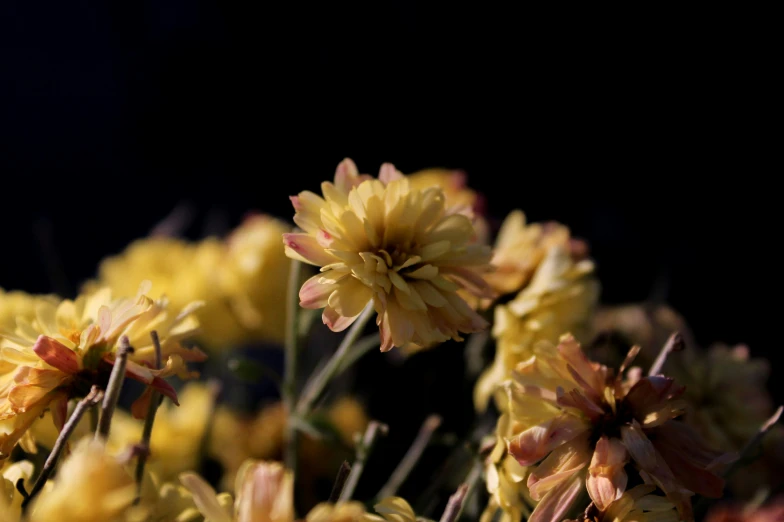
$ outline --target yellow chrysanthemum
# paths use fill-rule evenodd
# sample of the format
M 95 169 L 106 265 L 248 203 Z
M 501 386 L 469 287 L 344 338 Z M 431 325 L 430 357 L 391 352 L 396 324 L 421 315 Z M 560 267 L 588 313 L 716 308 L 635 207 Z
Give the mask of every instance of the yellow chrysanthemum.
M 145 468 L 145 471 L 138 508 L 126 514 L 126 522 L 202 522 L 203 518 L 197 507 L 189 490 L 178 483 L 166 482 L 162 483 L 156 475 Z
M 245 462 L 238 473 L 236 490 L 238 494 L 232 510 L 230 504 L 230 495 L 226 494 L 216 495 L 215 490 L 196 474 L 190 472 L 181 474 L 180 479 L 184 486 L 189 489 L 199 510 L 211 522 L 294 522 L 293 491 L 293 474 L 278 462 L 250 461 Z
M 48 295 L 33 295 L 18 291 L 7 292 L 0 287 L 0 331 L 13 331 L 16 327 L 16 317 L 22 317 L 29 321 L 33 320 L 35 316 L 35 310 L 39 302 L 44 301 L 57 303 L 58 299 L 54 296 Z
M 204 307 L 197 312 L 201 325 L 199 339 L 208 348 L 219 348 L 257 340 L 281 342 L 284 336 L 285 320 L 285 307 L 281 306 L 278 298 L 285 293 L 290 263 L 280 243 L 279 236 L 289 229 L 280 221 L 264 215 L 255 215 L 246 219 L 225 241 L 214 238 L 191 242 L 173 238 L 155 237 L 135 241 L 121 254 L 107 258 L 100 264 L 98 281 L 88 283 L 87 290 L 106 285 L 119 295 L 129 295 L 142 280 L 151 280 L 158 296 L 166 296 L 174 308 L 181 308 L 193 301 L 204 301 Z
M 52 405 L 54 423 L 59 427 L 64 423 L 68 399 L 79 395 L 99 380 L 100 375 L 111 369 L 115 359 L 115 350 L 121 337 L 127 336 L 135 350 L 130 356 L 126 368 L 126 376 L 140 381 L 150 386 L 134 407 L 144 413 L 153 387 L 176 402 L 176 391 L 161 377 L 176 374 L 184 378 L 191 377 L 184 362 L 204 360 L 204 354 L 197 349 L 187 349 L 180 341 L 196 332 L 199 323 L 191 313 L 199 305 L 195 303 L 176 314 L 169 311 L 165 300 L 154 301 L 145 295 L 149 288 L 145 283 L 133 299 L 124 298 L 112 300 L 110 291 L 106 289 L 73 301 L 65 300 L 56 305 L 50 302 L 39 302 L 33 322 L 19 316 L 15 333 L 2 333 L 0 358 L 5 365 L 16 366 L 0 382 L 0 458 L 5 458 L 37 417 Z M 163 369 L 153 371 L 156 351 L 149 333 L 154 330 L 158 332 L 166 365 Z
M 106 452 L 104 442 L 87 437 L 76 444 L 71 455 L 61 464 L 54 480 L 50 481 L 30 506 L 30 522 L 48 522 L 59 520 L 74 522 L 103 522 L 119 520 L 132 503 L 136 495 L 136 483 L 120 462 Z
M 228 490 L 235 484 L 237 471 L 246 459 L 274 460 L 282 457 L 285 443 L 287 417 L 284 405 L 279 402 L 263 407 L 254 417 L 245 417 L 225 407 L 218 407 L 214 414 L 210 436 L 210 454 L 222 464 L 225 471 L 221 485 Z M 303 464 L 298 474 L 298 481 L 304 485 L 311 485 L 320 479 L 332 479 L 337 468 L 344 459 L 351 458 L 351 449 L 354 445 L 354 435 L 363 433 L 369 420 L 362 405 L 352 397 L 343 397 L 324 410 L 318 410 L 314 413 L 334 429 L 341 441 L 316 440 L 305 434 L 300 437 L 299 456 Z
M 532 347 L 539 341 L 556 342 L 564 331 L 570 331 L 579 339 L 584 339 L 590 327 L 591 314 L 598 299 L 599 285 L 593 276 L 594 266 L 591 260 L 575 261 L 566 249 L 559 246 L 549 249 L 528 284 L 509 303 L 496 306 L 492 333 L 496 341 L 496 351 L 494 361 L 479 378 L 474 391 L 475 408 L 483 412 L 489 399 L 502 381 L 508 377 L 515 366 L 532 355 Z
M 470 243 L 475 233 L 471 220 L 464 215 L 447 212 L 443 190 L 436 187 L 423 190 L 412 189 L 408 180 L 390 164 L 383 164 L 378 179 L 363 179 L 351 163 L 344 162 L 338 168 L 334 183 L 322 182 L 323 197 L 307 191 L 291 198 L 296 211 L 294 220 L 305 232 L 284 235 L 287 256 L 321 267 L 321 273 L 308 280 L 300 291 L 301 306 L 313 309 L 324 308 L 323 321 L 334 331 L 340 331 L 352 324 L 368 304 L 373 303 L 381 333 L 381 351 L 411 343 L 426 346 L 452 339 L 462 340 L 461 333 L 479 332 L 488 325 L 456 292 L 463 287 L 480 296 L 492 297 L 492 293 L 486 283 L 473 269 L 489 267 L 490 251 L 488 247 Z
M 482 200 L 479 194 L 467 186 L 467 177 L 464 171 L 444 168 L 428 168 L 407 175 L 412 188 L 416 190 L 425 190 L 432 187 L 439 187 L 443 190 L 447 207 L 456 208 L 462 212 L 474 212 L 481 210 Z
M 341 502 L 334 504 L 326 502 L 321 503 L 312 508 L 305 518 L 305 522 L 416 522 L 417 518 L 415 513 L 408 502 L 399 497 L 386 497 L 373 506 L 378 515 L 367 512 L 363 504 L 355 501 Z

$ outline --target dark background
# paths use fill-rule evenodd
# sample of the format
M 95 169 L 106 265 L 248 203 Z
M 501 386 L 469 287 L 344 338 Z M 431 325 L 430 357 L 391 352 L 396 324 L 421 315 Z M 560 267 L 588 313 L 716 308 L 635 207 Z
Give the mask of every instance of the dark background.
M 658 281 L 667 281 L 668 301 L 687 317 L 700 342 L 747 342 L 755 355 L 773 357 L 778 353 L 781 303 L 780 248 L 780 113 L 773 97 L 780 60 L 772 54 L 774 38 L 765 13 L 724 11 L 624 13 L 617 21 L 605 13 L 559 13 L 547 16 L 464 8 L 424 9 L 408 1 L 377 11 L 337 6 L 269 8 L 258 2 L 177 1 L 4 3 L 0 8 L 0 231 L 0 287 L 42 292 L 77 284 L 94 273 L 98 260 L 146 233 L 178 204 L 189 203 L 198 216 L 187 232 L 192 238 L 236 225 L 248 210 L 261 210 L 289 219 L 293 213 L 287 197 L 330 177 L 341 158 L 352 157 L 363 172 L 375 173 L 382 162 L 391 161 L 405 173 L 434 165 L 465 169 L 471 185 L 487 197 L 490 213 L 500 219 L 512 208 L 522 208 L 532 220 L 559 219 L 590 242 L 603 286 L 604 302 L 642 301 Z M 448 393 L 403 386 L 386 377 L 382 384 L 408 400 L 412 415 L 422 419 L 429 409 L 449 402 Z M 437 361 L 427 355 L 414 371 L 441 376 Z

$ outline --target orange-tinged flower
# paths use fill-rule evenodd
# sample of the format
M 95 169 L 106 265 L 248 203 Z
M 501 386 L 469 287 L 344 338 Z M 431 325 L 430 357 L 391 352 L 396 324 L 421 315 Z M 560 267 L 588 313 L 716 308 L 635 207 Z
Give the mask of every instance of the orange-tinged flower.
M 236 491 L 238 492 L 233 511 L 229 508 L 230 496 L 226 494 L 217 495 L 211 486 L 195 473 L 187 472 L 180 475 L 181 482 L 192 494 L 199 511 L 211 522 L 294 522 L 293 489 L 293 474 L 278 462 L 253 461 L 249 460 L 244 463 L 237 477 Z
M 585 485 L 596 510 L 603 513 L 624 494 L 627 482 L 627 463 L 632 462 L 643 480 L 660 488 L 677 508 L 682 519 L 692 520 L 690 497 L 693 493 L 719 498 L 723 489 L 723 481 L 715 472 L 718 466 L 728 461 L 728 456 L 708 449 L 688 425 L 674 419 L 683 414 L 685 403 L 679 398 L 684 391 L 670 379 L 662 376 L 639 377 L 639 369 L 634 369 L 625 380 L 622 375 L 639 349 L 633 349 L 617 373 L 587 359 L 573 337 L 565 335 L 555 349 L 545 344 L 534 347 L 534 356 L 518 365 L 509 384 L 512 420 L 518 422 L 519 431 L 507 441 L 507 451 L 523 466 L 534 466 L 526 480 L 531 497 L 539 502 L 530 519 L 534 521 L 554 520 L 564 515 Z
M 426 346 L 452 339 L 462 340 L 461 333 L 479 332 L 488 325 L 456 292 L 462 288 L 484 297 L 493 295 L 485 281 L 477 275 L 476 269 L 489 268 L 490 251 L 488 247 L 471 243 L 475 228 L 467 216 L 447 212 L 443 190 L 437 187 L 420 190 L 412 189 L 409 181 L 390 164 L 382 165 L 378 180 L 359 175 L 351 160 L 345 160 L 337 169 L 334 183 L 322 182 L 322 197 L 307 191 L 291 198 L 296 211 L 294 220 L 305 232 L 283 235 L 287 256 L 321 267 L 321 273 L 308 280 L 300 291 L 300 306 L 313 309 L 323 308 L 323 321 L 334 331 L 341 331 L 351 325 L 369 303 L 373 303 L 381 333 L 381 351 L 410 343 Z
M 133 407 L 137 414 L 144 414 L 153 387 L 176 402 L 176 392 L 162 377 L 176 374 L 184 378 L 191 377 L 184 362 L 204 360 L 204 354 L 197 349 L 188 349 L 180 343 L 197 329 L 198 323 L 192 314 L 196 304 L 175 315 L 168 311 L 166 300 L 154 301 L 145 296 L 148 286 L 143 284 L 135 298 L 112 300 L 108 289 L 73 301 L 65 300 L 56 305 L 49 302 L 38 303 L 34 321 L 17 318 L 17 327 L 14 333 L 3 332 L 0 355 L 3 364 L 15 366 L 0 383 L 0 458 L 5 458 L 36 418 L 51 406 L 53 419 L 58 428 L 64 424 L 68 399 L 77 396 L 99 379 L 99 374 L 108 372 L 115 361 L 115 350 L 121 337 L 127 336 L 135 350 L 127 362 L 126 376 L 147 384 L 148 388 Z M 166 364 L 162 370 L 152 370 L 156 351 L 149 333 L 153 330 L 158 331 Z

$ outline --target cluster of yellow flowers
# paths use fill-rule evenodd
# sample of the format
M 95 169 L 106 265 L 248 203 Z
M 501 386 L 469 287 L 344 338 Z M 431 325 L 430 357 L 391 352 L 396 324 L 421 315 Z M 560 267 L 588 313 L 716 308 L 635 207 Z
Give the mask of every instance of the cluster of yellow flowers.
M 478 463 L 446 503 L 441 521 L 454 522 L 466 512 L 485 522 L 678 522 L 698 519 L 764 521 L 781 520 L 781 505 L 760 506 L 759 492 L 777 485 L 777 471 L 784 462 L 778 416 L 763 384 L 769 371 L 767 362 L 751 358 L 747 346 L 697 348 L 683 318 L 665 305 L 647 304 L 598 309 L 599 286 L 587 245 L 559 223 L 529 223 L 521 210 L 512 211 L 495 232 L 482 196 L 467 186 L 464 172 L 433 168 L 406 176 L 387 162 L 376 177 L 362 173 L 346 158 L 318 193 L 305 191 L 291 197 L 296 229 L 270 216 L 250 216 L 227 237 L 190 242 L 172 237 L 140 238 L 119 255 L 105 259 L 77 299 L 0 290 L 0 466 L 4 488 L 0 501 L 0 522 L 148 522 L 411 522 L 427 520 L 396 494 L 432 435 L 425 427 L 369 508 L 352 497 L 378 433 L 385 430 L 351 394 L 326 398 L 328 386 L 371 347 L 412 355 L 448 341 L 485 340 L 495 352 L 474 385 L 472 416 L 491 419 L 481 441 L 472 440 Z M 286 360 L 279 396 L 249 399 L 256 409 L 244 413 L 220 394 L 227 358 L 206 356 L 253 344 L 284 345 Z M 298 308 L 320 310 L 323 324 L 332 332 L 346 331 L 338 349 L 309 375 L 299 375 L 298 356 L 306 330 Z M 757 498 L 755 505 L 705 507 L 705 499 L 723 496 L 726 478 L 737 499 Z M 766 458 L 732 477 L 725 477 L 761 446 Z M 317 485 L 335 479 L 328 502 Z M 372 317 L 379 333 L 359 338 Z M 302 262 L 319 270 L 299 279 Z M 199 380 L 203 370 L 214 379 Z

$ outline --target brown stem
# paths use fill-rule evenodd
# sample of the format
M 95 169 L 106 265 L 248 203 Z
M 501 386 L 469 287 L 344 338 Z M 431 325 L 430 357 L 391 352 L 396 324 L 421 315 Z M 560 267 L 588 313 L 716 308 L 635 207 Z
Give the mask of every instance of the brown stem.
M 462 510 L 463 504 L 467 495 L 469 488 L 468 484 L 465 483 L 460 485 L 455 493 L 450 496 L 448 503 L 442 516 L 439 522 L 455 522 L 459 516 Z
M 655 360 L 648 373 L 649 377 L 660 374 L 668 356 L 671 352 L 678 351 L 682 351 L 685 347 L 685 343 L 682 335 L 678 332 L 674 332 L 669 338 Z
M 442 421 L 441 417 L 437 415 L 430 415 L 423 423 L 417 436 L 408 450 L 385 484 L 378 493 L 377 498 L 382 499 L 394 495 L 411 472 L 426 448 L 432 436 L 440 425 Z
M 119 347 L 117 351 L 115 362 L 105 392 L 100 415 L 98 429 L 95 435 L 95 439 L 104 439 L 108 438 L 113 414 L 117 404 L 125 376 L 125 370 L 129 354 L 133 352 L 133 348 L 131 347 L 127 336 L 122 336 L 119 341 Z
M 334 484 L 329 497 L 329 503 L 336 503 L 339 499 L 351 471 L 351 467 L 349 463 L 344 460 L 340 467 Z
M 60 433 L 29 495 L 22 503 L 24 508 L 41 490 L 54 470 L 58 461 L 60 455 L 65 448 L 68 440 L 86 411 L 102 400 L 104 394 L 97 386 L 93 385 L 89 393 L 79 402 Z
M 144 469 L 149 452 L 150 443 L 153 426 L 157 410 L 160 404 L 162 395 L 155 389 L 151 394 L 149 408 L 145 420 L 141 442 L 141 446 L 147 450 L 141 453 L 138 458 L 135 473 L 135 477 L 137 485 L 137 496 L 135 500 L 136 504 L 140 500 L 143 478 Z M 159 337 L 157 331 L 153 330 L 150 333 L 155 349 L 155 369 L 160 369 L 162 365 L 162 350 Z

